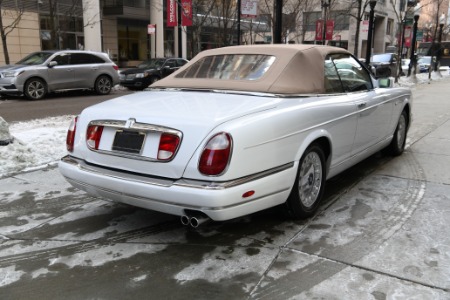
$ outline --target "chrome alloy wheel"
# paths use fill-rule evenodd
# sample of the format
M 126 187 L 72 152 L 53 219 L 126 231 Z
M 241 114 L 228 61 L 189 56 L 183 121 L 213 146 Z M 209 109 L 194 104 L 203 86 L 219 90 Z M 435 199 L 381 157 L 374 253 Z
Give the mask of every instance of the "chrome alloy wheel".
M 304 159 L 301 166 L 299 179 L 299 183 L 298 187 L 300 200 L 304 206 L 309 208 L 315 203 L 318 198 L 321 189 L 323 168 L 319 155 L 315 152 L 310 152 Z
M 103 94 L 107 94 L 111 91 L 112 87 L 111 81 L 107 78 L 108 77 L 103 76 L 98 80 L 97 85 L 97 89 L 98 93 Z
M 396 139 L 397 141 L 397 145 L 398 149 L 402 149 L 403 146 L 405 142 L 406 136 L 406 120 L 404 114 L 401 114 L 400 117 L 397 130 L 397 135 Z
M 41 99 L 45 94 L 45 86 L 41 81 L 37 80 L 33 80 L 28 84 L 26 88 L 27 90 L 27 96 L 28 94 L 30 98 L 35 99 Z

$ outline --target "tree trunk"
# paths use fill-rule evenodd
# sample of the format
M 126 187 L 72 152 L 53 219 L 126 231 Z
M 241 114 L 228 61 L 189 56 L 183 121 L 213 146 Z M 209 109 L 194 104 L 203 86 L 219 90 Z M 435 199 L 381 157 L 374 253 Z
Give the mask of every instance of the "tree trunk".
M 1 7 L 0 8 L 0 32 L 3 48 L 5 63 L 8 64 L 10 63 L 9 55 L 6 41 L 7 39 L 7 37 L 4 30 L 3 23 Z
M 356 28 L 355 37 L 354 56 L 356 57 L 360 57 L 358 53 L 359 51 L 359 38 L 360 26 L 361 22 L 362 0 L 358 0 L 358 9 L 356 23 L 357 21 Z

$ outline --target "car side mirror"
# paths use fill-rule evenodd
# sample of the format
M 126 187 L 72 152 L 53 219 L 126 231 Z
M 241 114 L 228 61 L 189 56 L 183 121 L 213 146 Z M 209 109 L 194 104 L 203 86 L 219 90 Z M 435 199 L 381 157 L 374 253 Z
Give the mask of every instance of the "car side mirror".
M 381 78 L 377 80 L 378 82 L 379 87 L 382 88 L 392 88 L 393 86 L 393 80 L 390 79 L 392 78 Z
M 50 63 L 49 61 L 48 67 L 51 68 L 57 65 L 58 65 L 57 61 L 51 61 Z

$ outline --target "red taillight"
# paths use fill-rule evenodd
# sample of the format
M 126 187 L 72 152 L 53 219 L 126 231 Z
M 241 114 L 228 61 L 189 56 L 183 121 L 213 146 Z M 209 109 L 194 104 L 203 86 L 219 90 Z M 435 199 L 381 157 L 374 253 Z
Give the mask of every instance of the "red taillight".
M 87 144 L 90 149 L 98 150 L 103 130 L 103 126 L 89 125 L 87 131 L 86 136 L 86 140 Z
M 210 139 L 204 149 L 201 155 L 198 168 L 201 173 L 207 175 L 218 175 L 222 173 L 228 165 L 231 153 L 232 140 L 230 135 L 226 133 L 222 132 L 217 134 Z
M 169 160 L 173 157 L 177 150 L 180 142 L 180 138 L 179 136 L 167 133 L 165 133 L 161 134 L 158 150 L 157 160 Z
M 120 68 L 116 65 L 113 65 L 114 70 L 118 71 L 119 69 Z
M 76 129 L 76 125 L 78 118 L 79 117 L 75 117 L 71 122 L 67 133 L 66 141 L 66 145 L 67 151 L 72 152 L 73 152 L 74 148 L 74 144 Z

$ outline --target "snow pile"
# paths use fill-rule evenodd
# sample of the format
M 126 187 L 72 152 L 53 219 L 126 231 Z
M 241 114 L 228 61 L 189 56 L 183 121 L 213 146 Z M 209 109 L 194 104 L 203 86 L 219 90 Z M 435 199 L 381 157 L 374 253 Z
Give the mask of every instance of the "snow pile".
M 13 141 L 13 139 L 9 131 L 9 127 L 5 120 L 0 116 L 0 146 L 7 145 Z
M 65 141 L 68 128 L 73 116 L 61 116 L 15 123 L 10 124 L 9 130 L 15 141 L 5 146 L 0 146 L 0 178 L 13 174 L 20 171 L 25 171 L 42 168 L 55 163 L 66 154 L 66 150 Z

